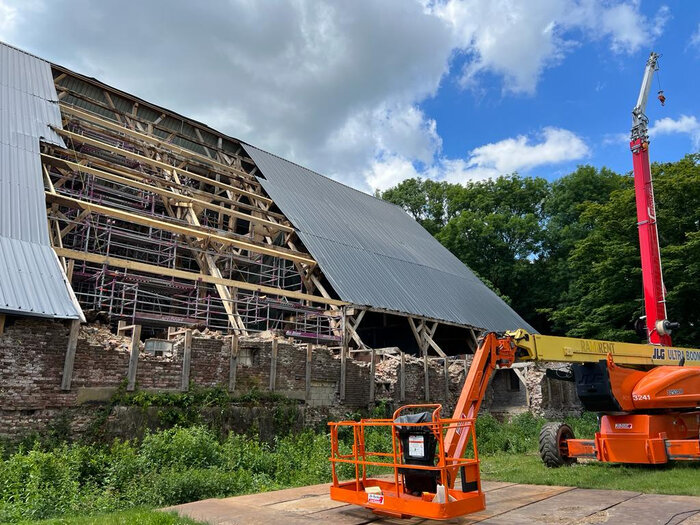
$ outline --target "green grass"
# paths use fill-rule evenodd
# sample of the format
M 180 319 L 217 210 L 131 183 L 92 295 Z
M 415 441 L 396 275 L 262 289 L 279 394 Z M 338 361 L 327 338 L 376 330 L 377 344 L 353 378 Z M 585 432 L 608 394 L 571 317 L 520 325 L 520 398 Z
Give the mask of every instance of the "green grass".
M 182 518 L 173 513 L 168 513 L 151 510 L 146 510 L 136 509 L 132 510 L 106 514 L 100 514 L 92 516 L 66 517 L 40 521 L 22 522 L 26 524 L 30 523 L 33 525 L 131 525 L 135 524 L 144 525 L 196 525 L 200 523 L 186 518 Z
M 584 488 L 625 490 L 648 493 L 700 496 L 700 466 L 697 462 L 675 463 L 669 466 L 620 465 L 593 462 L 579 463 L 566 467 L 551 469 L 544 466 L 536 453 L 514 455 L 500 453 L 495 455 L 486 455 L 481 457 L 481 472 L 483 480 L 502 481 L 530 484 L 572 486 Z

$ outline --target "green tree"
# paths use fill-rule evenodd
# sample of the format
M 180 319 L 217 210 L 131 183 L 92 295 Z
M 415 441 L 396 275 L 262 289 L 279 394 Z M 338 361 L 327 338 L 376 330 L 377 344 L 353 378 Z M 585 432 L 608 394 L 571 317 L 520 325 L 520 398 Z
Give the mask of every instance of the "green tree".
M 544 204 L 544 212 L 546 219 L 546 231 L 541 269 L 546 276 L 546 290 L 537 289 L 539 328 L 546 333 L 563 334 L 561 321 L 552 323 L 554 312 L 565 305 L 572 278 L 569 257 L 576 244 L 586 237 L 595 226 L 589 219 L 582 220 L 582 215 L 591 203 L 603 204 L 609 201 L 612 193 L 618 190 L 632 187 L 632 178 L 620 175 L 604 167 L 599 169 L 589 165 L 580 166 L 573 172 L 558 179 L 551 184 L 551 191 Z
M 700 154 L 691 154 L 674 163 L 654 164 L 652 168 L 658 220 L 662 262 L 665 283 L 667 290 L 667 307 L 669 319 L 680 322 L 682 327 L 673 335 L 674 344 L 699 347 L 698 339 L 700 335 L 700 244 Z
M 428 179 L 415 178 L 405 180 L 396 186 L 380 194 L 381 198 L 400 206 L 433 235 L 440 231 L 445 224 L 454 214 L 453 204 L 455 200 L 455 194 L 463 190 L 461 186 L 444 182 L 439 182 Z

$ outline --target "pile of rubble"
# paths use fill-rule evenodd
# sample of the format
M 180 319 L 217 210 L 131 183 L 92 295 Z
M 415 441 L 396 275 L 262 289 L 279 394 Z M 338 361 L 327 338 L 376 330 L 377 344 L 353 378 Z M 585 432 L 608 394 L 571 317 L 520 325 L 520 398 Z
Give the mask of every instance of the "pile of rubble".
M 111 332 L 109 325 L 105 325 L 98 322 L 93 324 L 81 325 L 79 335 L 79 341 L 85 341 L 89 345 L 95 347 L 101 347 L 106 351 L 115 351 L 129 353 L 131 345 L 131 338 L 126 336 L 117 335 Z M 143 344 L 141 341 L 140 348 L 143 348 Z

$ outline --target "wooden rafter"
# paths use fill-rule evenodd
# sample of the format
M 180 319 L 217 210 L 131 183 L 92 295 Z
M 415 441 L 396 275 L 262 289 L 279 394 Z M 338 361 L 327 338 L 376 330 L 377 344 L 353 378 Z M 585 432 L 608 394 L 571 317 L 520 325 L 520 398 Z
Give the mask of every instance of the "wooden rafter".
M 153 167 L 168 170 L 178 170 L 180 174 L 189 178 L 239 194 L 244 195 L 253 200 L 272 203 L 271 199 L 249 191 L 224 183 L 215 180 L 208 177 L 191 172 L 174 165 L 155 160 L 145 156 L 83 135 L 58 128 L 51 128 L 57 133 L 76 142 L 93 146 L 112 152 Z
M 133 95 L 117 90 L 88 77 L 83 76 L 54 64 L 53 68 L 62 72 L 55 80 L 59 100 L 63 100 L 68 95 L 122 116 L 127 116 L 126 112 L 111 107 L 106 103 L 71 89 L 61 84 L 61 80 L 68 74 L 82 82 L 101 90 L 110 90 L 115 95 L 128 100 L 137 100 L 141 106 L 160 114 L 158 118 L 152 121 L 142 117 L 132 115 L 133 119 L 139 122 L 151 133 L 156 129 L 162 133 L 168 134 L 172 137 L 177 137 L 202 147 L 208 146 L 208 144 L 200 144 L 197 138 L 160 125 L 166 117 L 170 117 L 194 128 L 198 128 L 210 135 L 214 135 L 218 140 L 223 138 L 229 145 L 238 146 L 235 152 L 224 151 L 223 146 L 219 147 L 226 156 L 233 156 L 242 161 L 253 164 L 251 159 L 241 153 L 240 144 L 236 140 L 221 134 L 205 125 L 171 112 L 142 100 L 136 99 Z
M 225 309 L 230 323 L 238 335 L 247 335 L 247 331 L 245 325 L 238 312 L 234 300 L 235 288 L 234 290 L 221 283 L 216 283 L 215 286 L 223 303 Z M 201 270 L 218 279 L 223 279 L 222 275 L 212 255 L 207 253 L 196 255 Z M 190 207 L 186 213 L 187 221 L 194 226 L 201 227 L 201 224 L 194 211 Z M 180 182 L 176 175 L 174 175 L 175 183 L 179 184 Z
M 70 259 L 98 264 L 156 275 L 165 276 L 192 281 L 200 281 L 212 284 L 219 284 L 239 289 L 304 301 L 311 303 L 323 304 L 335 306 L 345 306 L 349 303 L 338 300 L 325 298 L 304 293 L 267 286 L 254 284 L 236 280 L 214 277 L 206 274 L 180 270 L 108 256 L 63 248 L 53 247 L 58 256 Z
M 357 333 L 357 330 L 367 310 L 360 310 L 356 315 L 352 316 L 347 316 L 346 325 L 347 336 L 348 335 L 355 341 L 359 348 L 364 349 L 368 348 L 361 339 Z
M 273 248 L 267 245 L 261 245 L 228 237 L 201 229 L 194 228 L 129 212 L 115 208 L 88 202 L 66 196 L 53 194 L 46 192 L 47 202 L 54 202 L 68 207 L 86 210 L 92 213 L 104 215 L 133 223 L 156 228 L 192 237 L 236 247 L 253 252 L 272 256 L 309 265 L 316 265 L 315 261 L 303 253 L 295 253 L 282 248 Z
M 179 202 L 184 202 L 217 212 L 229 216 L 243 219 L 260 224 L 270 229 L 286 232 L 295 232 L 293 227 L 268 220 L 211 203 L 196 197 L 191 197 L 183 193 L 144 183 L 71 161 L 42 153 L 44 160 L 67 166 L 74 171 L 81 172 L 92 175 L 98 178 L 126 186 L 156 194 L 164 198 L 175 199 Z M 179 180 L 173 186 L 179 189 L 184 187 Z
M 173 186 L 174 182 L 170 180 L 166 180 L 164 176 L 164 170 L 157 170 L 153 173 L 133 169 L 125 166 L 113 164 L 99 157 L 83 152 L 55 147 L 47 148 L 54 152 L 54 156 L 58 154 L 69 156 L 82 166 L 97 167 L 102 170 L 139 181 L 147 181 L 154 184 Z M 178 189 L 186 191 L 194 197 L 213 203 L 226 204 L 236 208 L 247 210 L 253 212 L 259 212 L 258 207 L 243 203 L 235 199 L 230 199 L 217 193 L 202 190 L 186 185 L 179 185 Z M 267 211 L 268 220 L 277 219 L 286 225 L 290 225 L 282 214 Z M 59 180 L 55 185 L 59 188 L 61 184 Z M 69 178 L 67 174 L 62 180 Z
M 253 184 L 258 184 L 254 178 L 243 170 L 229 164 L 222 163 L 209 156 L 205 156 L 182 147 L 167 142 L 160 138 L 133 130 L 117 123 L 112 122 L 95 114 L 61 102 L 60 106 L 63 113 L 70 115 L 97 125 L 105 129 L 117 132 L 131 138 L 148 144 L 159 149 L 166 149 L 170 154 L 175 153 L 187 159 L 195 159 L 208 168 L 216 170 L 217 173 L 222 174 L 230 178 L 241 179 Z
M 413 318 L 408 317 L 408 321 L 412 331 L 422 353 L 426 355 L 429 348 L 433 348 L 438 355 L 444 358 L 446 355 L 444 351 L 437 345 L 433 339 L 435 333 L 440 322 L 434 321 L 430 327 L 428 321 L 421 319 L 419 324 L 417 326 Z

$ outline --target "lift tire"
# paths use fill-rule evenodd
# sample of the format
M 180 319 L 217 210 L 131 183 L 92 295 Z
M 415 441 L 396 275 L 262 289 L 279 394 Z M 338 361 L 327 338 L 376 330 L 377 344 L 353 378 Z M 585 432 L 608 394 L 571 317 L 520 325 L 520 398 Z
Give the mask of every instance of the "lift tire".
M 558 422 L 548 422 L 542 428 L 539 437 L 539 450 L 541 458 L 546 467 L 551 468 L 555 468 L 569 465 L 576 462 L 576 458 L 569 457 L 567 454 L 566 440 L 574 438 L 574 433 L 570 426 L 564 423 Z

